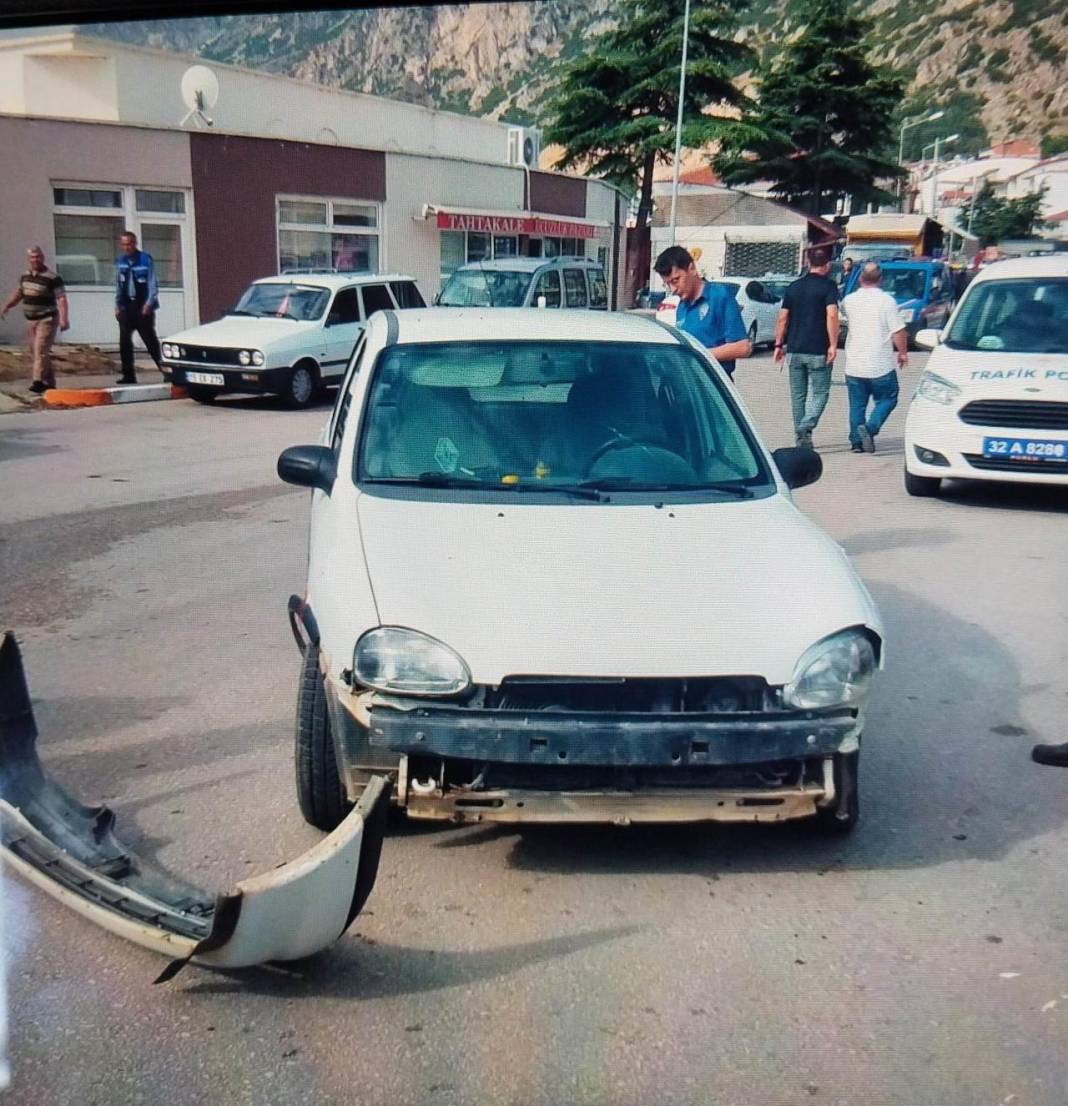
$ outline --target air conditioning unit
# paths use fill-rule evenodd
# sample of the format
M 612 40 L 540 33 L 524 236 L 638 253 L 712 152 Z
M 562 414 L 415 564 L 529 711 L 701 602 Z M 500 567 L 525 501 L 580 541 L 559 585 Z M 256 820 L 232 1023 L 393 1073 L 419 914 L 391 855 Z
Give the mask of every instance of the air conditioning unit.
M 540 148 L 540 132 L 534 128 L 514 127 L 508 127 L 508 165 L 525 166 L 529 168 L 538 168 Z

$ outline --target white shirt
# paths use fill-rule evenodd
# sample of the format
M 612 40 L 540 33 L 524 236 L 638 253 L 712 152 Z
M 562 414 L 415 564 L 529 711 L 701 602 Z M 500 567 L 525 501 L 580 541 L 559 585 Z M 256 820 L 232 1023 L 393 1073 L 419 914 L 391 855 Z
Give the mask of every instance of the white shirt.
M 896 354 L 891 339 L 894 333 L 904 329 L 894 297 L 876 286 L 859 286 L 857 290 L 845 297 L 842 307 L 848 322 L 845 375 L 872 379 L 883 376 L 895 370 L 897 365 Z

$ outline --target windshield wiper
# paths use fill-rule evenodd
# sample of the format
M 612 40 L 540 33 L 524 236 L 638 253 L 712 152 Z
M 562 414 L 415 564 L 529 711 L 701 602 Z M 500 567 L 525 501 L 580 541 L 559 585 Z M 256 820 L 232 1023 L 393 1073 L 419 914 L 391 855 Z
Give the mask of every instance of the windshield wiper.
M 597 502 L 607 499 L 595 489 L 570 485 L 516 484 L 505 484 L 495 481 L 489 481 L 476 477 L 429 471 L 411 476 L 368 478 L 364 482 L 370 484 L 381 484 L 472 489 L 518 493 L 555 493 L 576 498 Z
M 257 317 L 257 313 L 243 309 L 239 309 L 235 308 L 227 312 L 228 315 L 233 315 Z
M 583 481 L 578 488 L 608 491 L 612 490 L 642 492 L 668 492 L 675 491 L 697 493 L 708 491 L 722 492 L 741 499 L 752 498 L 753 493 L 750 488 L 733 483 L 707 483 L 693 484 L 640 482 L 631 477 L 608 477 L 595 480 Z
M 578 485 L 524 484 L 520 483 L 505 487 L 510 491 L 518 493 L 535 493 L 550 494 L 555 493 L 596 502 L 605 501 L 609 497 L 601 495 L 596 488 Z

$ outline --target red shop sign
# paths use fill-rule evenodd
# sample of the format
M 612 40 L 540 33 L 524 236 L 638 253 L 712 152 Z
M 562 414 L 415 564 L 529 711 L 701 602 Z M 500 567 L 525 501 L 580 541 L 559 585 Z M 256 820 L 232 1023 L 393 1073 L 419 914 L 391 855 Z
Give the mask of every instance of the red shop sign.
M 436 216 L 437 228 L 444 230 L 469 231 L 506 235 L 558 236 L 591 239 L 607 233 L 607 228 L 599 228 L 588 224 L 531 216 L 507 216 L 479 214 L 454 213 L 439 211 Z

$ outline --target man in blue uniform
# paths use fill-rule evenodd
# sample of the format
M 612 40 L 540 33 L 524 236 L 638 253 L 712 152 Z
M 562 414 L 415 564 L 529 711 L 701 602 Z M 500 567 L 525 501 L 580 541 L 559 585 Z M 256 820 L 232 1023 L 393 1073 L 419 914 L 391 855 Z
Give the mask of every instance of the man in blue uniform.
M 727 285 L 706 282 L 700 275 L 689 252 L 681 246 L 671 246 L 658 256 L 654 267 L 670 291 L 680 297 L 676 315 L 676 326 L 695 338 L 706 347 L 732 379 L 736 359 L 750 356 L 753 350 L 734 294 Z
M 134 332 L 139 334 L 148 352 L 159 368 L 161 364 L 160 344 L 155 329 L 155 314 L 159 306 L 157 280 L 151 255 L 139 249 L 136 234 L 126 230 L 120 237 L 121 253 L 116 262 L 116 286 L 115 313 L 120 329 L 120 358 L 122 370 L 119 383 L 136 383 L 132 337 Z

